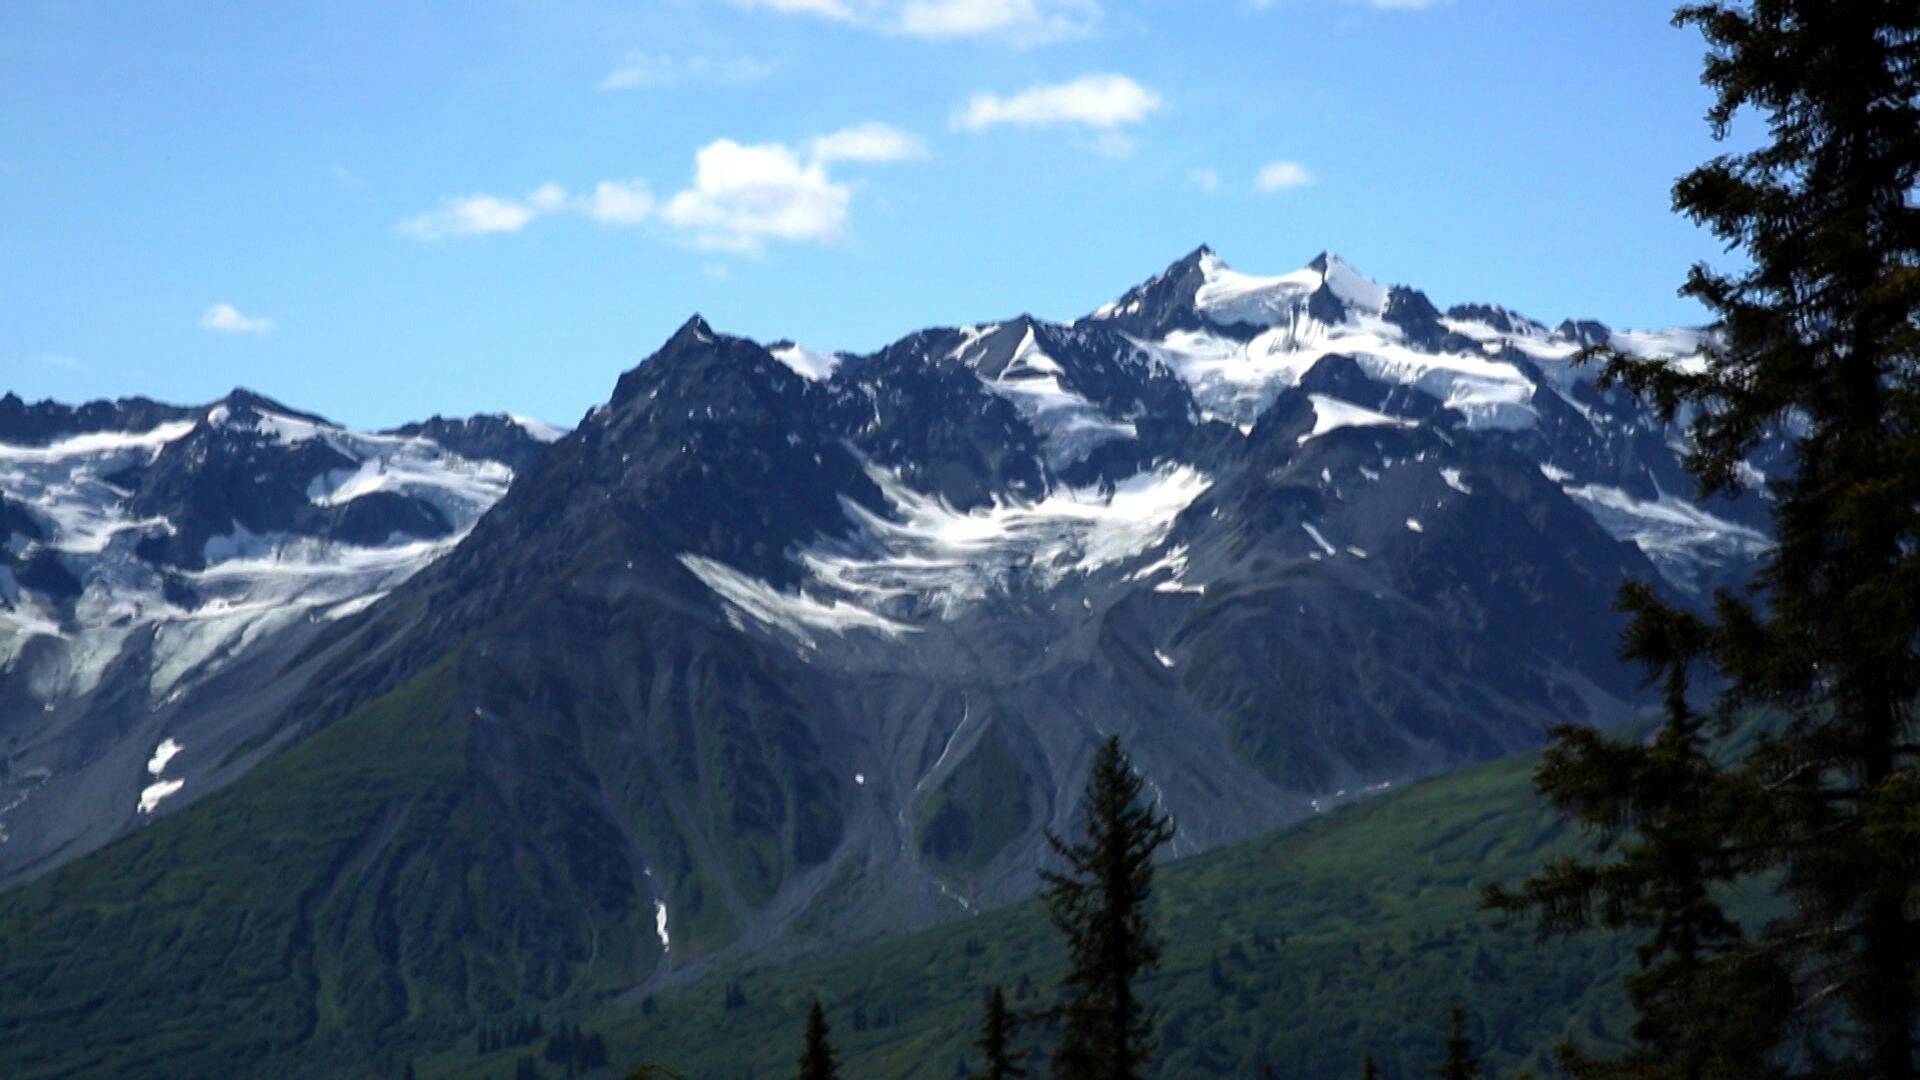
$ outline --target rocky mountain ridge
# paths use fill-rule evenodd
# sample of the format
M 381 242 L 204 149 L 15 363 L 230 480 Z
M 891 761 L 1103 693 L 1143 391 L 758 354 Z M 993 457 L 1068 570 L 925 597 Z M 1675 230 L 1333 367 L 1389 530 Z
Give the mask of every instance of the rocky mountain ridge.
M 1436 306 L 1415 289 L 1377 284 L 1331 254 L 1275 278 L 1236 273 L 1204 247 L 1089 316 L 1062 324 L 1034 318 L 920 331 L 868 356 L 725 336 L 697 316 L 618 382 L 608 402 L 523 468 L 492 510 L 427 542 L 445 545 L 380 598 L 318 622 L 287 651 L 239 654 L 227 669 L 249 692 L 206 683 L 192 734 L 176 734 L 177 712 L 142 727 L 128 771 L 166 779 L 201 746 L 221 746 L 224 766 L 154 808 L 174 813 L 270 753 L 403 693 L 426 710 L 408 722 L 458 732 L 467 750 L 444 797 L 501 823 L 484 852 L 413 838 L 407 863 L 458 880 L 508 865 L 591 891 L 564 910 L 556 941 L 630 941 L 613 977 L 636 984 L 691 975 L 720 958 L 829 946 L 952 917 L 1029 891 L 1047 829 L 1067 829 L 1086 756 L 1103 733 L 1121 732 L 1179 825 L 1179 853 L 1197 852 L 1409 779 L 1535 744 L 1554 722 L 1621 720 L 1641 702 L 1638 676 L 1616 661 L 1612 596 L 1626 577 L 1654 578 L 1679 597 L 1739 579 L 1767 543 L 1765 490 L 1702 505 L 1681 465 L 1685 436 L 1569 361 L 1596 340 L 1689 363 L 1702 334 L 1616 332 L 1591 322 L 1546 325 L 1493 305 Z M 348 527 L 310 493 L 287 511 L 314 535 Z M 158 553 L 188 576 L 196 547 L 175 542 Z M 37 699 L 22 697 L 0 716 L 30 715 Z

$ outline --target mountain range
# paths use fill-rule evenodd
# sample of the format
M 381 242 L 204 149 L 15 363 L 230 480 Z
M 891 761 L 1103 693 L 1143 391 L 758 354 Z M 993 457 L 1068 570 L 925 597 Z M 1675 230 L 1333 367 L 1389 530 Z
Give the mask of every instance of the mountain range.
M 1045 832 L 1069 830 L 1092 749 L 1119 733 L 1177 826 L 1174 855 L 1196 854 L 1428 775 L 1535 746 L 1554 723 L 1620 723 L 1646 703 L 1637 673 L 1618 662 L 1615 590 L 1637 577 L 1684 601 L 1742 581 L 1770 542 L 1765 484 L 1788 460 L 1777 440 L 1749 460 L 1750 491 L 1704 503 L 1684 468 L 1685 433 L 1572 361 L 1589 344 L 1698 364 L 1704 331 L 1618 332 L 1591 320 L 1547 325 L 1493 304 L 1436 305 L 1416 289 L 1378 284 L 1331 254 L 1278 277 L 1239 274 L 1203 247 L 1088 316 L 924 329 L 865 356 L 729 337 L 694 316 L 568 432 L 494 416 L 360 434 L 243 391 L 201 408 L 129 400 L 72 407 L 0 402 L 0 880 L 1 975 L 35 985 L 36 1007 L 0 1009 L 0 1031 L 163 992 L 191 949 L 214 949 L 258 984 L 285 982 L 288 1030 L 345 1047 L 402 1029 L 449 1035 L 504 1011 L 681 985 L 723 965 L 870 941 L 1025 897 L 1046 857 Z M 106 929 L 143 963 L 107 976 L 88 936 Z M 221 918 L 179 922 L 177 897 L 217 898 Z M 226 992 L 197 986 L 195 1001 L 212 1017 Z

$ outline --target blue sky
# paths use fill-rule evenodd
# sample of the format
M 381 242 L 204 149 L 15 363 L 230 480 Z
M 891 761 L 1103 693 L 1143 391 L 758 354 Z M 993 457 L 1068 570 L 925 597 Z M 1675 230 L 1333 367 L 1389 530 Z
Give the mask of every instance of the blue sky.
M 1499 301 L 1546 320 L 1592 315 L 1622 327 L 1699 322 L 1700 311 L 1673 296 L 1689 262 L 1723 257 L 1712 238 L 1669 212 L 1671 180 L 1711 154 L 1697 35 L 1669 27 L 1670 4 L 1629 0 L 713 0 L 165 5 L 14 0 L 0 10 L 0 387 L 69 401 L 132 394 L 207 401 L 239 384 L 362 427 L 429 415 L 509 410 L 570 424 L 694 310 L 723 330 L 823 349 L 868 350 L 924 325 L 1085 313 L 1205 241 L 1239 270 L 1280 273 L 1329 248 L 1374 277 L 1423 287 L 1436 302 Z

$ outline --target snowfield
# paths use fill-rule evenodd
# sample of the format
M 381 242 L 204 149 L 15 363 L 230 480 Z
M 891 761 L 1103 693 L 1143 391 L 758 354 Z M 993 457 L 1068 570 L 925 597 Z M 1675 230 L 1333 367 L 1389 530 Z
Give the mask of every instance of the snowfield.
M 1182 465 L 1140 474 L 1110 489 L 1062 489 L 1038 500 L 1002 499 L 988 506 L 961 513 L 937 498 L 915 491 L 888 470 L 870 466 L 868 472 L 891 504 L 889 514 L 877 514 L 848 500 L 842 505 L 856 527 L 852 538 L 818 542 L 797 554 L 808 578 L 798 591 L 786 592 L 710 559 L 683 554 L 680 561 L 720 597 L 737 623 L 742 617 L 783 632 L 811 648 L 815 631 L 842 634 L 859 628 L 898 637 L 931 620 L 948 619 L 995 596 L 1048 588 L 1069 575 L 1084 574 L 1139 556 L 1164 541 L 1177 516 L 1212 485 L 1210 479 L 1196 470 Z M 1185 564 L 1163 559 L 1150 572 Z
M 364 607 L 452 548 L 507 488 L 513 473 L 501 463 L 465 459 L 424 438 L 366 434 L 268 410 L 237 411 L 221 403 L 199 420 L 165 423 L 147 431 L 91 433 L 37 447 L 0 444 L 0 492 L 22 505 L 47 534 L 42 541 L 12 536 L 9 548 L 23 558 L 45 548 L 78 580 L 82 591 L 66 606 L 0 581 L 0 672 L 14 671 L 31 643 L 40 641 L 26 675 L 30 694 L 49 703 L 87 694 L 135 641 L 149 640 L 148 691 L 156 702 L 193 679 L 206 677 L 264 635 L 317 612 L 338 619 Z M 135 550 L 145 537 L 171 534 L 178 526 L 164 517 L 139 517 L 126 509 L 128 491 L 115 480 L 154 462 L 162 450 L 203 426 L 237 432 L 266 446 L 290 447 L 317 439 L 358 465 L 318 476 L 308 485 L 307 497 L 316 507 L 339 507 L 373 494 L 406 495 L 434 507 L 454 529 L 448 536 L 423 541 L 397 534 L 369 546 L 277 533 L 258 535 L 239 525 L 204 544 L 204 570 L 166 570 L 140 557 Z M 188 592 L 168 587 L 168 575 L 192 588 Z

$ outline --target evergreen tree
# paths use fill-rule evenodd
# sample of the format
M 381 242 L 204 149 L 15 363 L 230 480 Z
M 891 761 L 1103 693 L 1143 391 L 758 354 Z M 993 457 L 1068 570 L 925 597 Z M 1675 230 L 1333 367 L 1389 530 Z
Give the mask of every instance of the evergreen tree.
M 1011 1041 L 1016 1022 L 1007 1010 L 1005 997 L 1000 987 L 994 986 L 986 997 L 980 1038 L 973 1044 L 982 1052 L 986 1063 L 983 1071 L 974 1075 L 973 1080 L 1012 1080 L 1026 1075 L 1026 1070 L 1015 1064 Z
M 1154 1054 L 1153 1014 L 1134 992 L 1133 980 L 1158 965 L 1161 949 L 1148 913 L 1156 852 L 1174 838 L 1170 820 L 1142 801 L 1144 781 L 1134 770 L 1117 737 L 1110 737 L 1097 753 L 1083 799 L 1087 818 L 1082 841 L 1071 843 L 1049 832 L 1050 847 L 1066 864 L 1065 872 L 1043 871 L 1045 901 L 1051 920 L 1067 939 L 1071 966 L 1061 984 L 1065 999 L 1057 1012 L 1063 1032 L 1052 1060 L 1058 1080 L 1130 1080 L 1141 1075 Z
M 1445 1056 L 1443 1064 L 1435 1074 L 1441 1080 L 1482 1080 L 1483 1075 L 1481 1063 L 1474 1053 L 1471 1041 L 1466 1032 L 1466 1014 L 1464 1008 L 1455 1005 L 1450 1011 L 1449 1034 L 1445 1046 Z
M 1626 981 L 1627 995 L 1638 1011 L 1632 1049 L 1615 1059 L 1592 1059 L 1568 1043 L 1558 1049 L 1559 1065 L 1576 1080 L 1690 1080 L 1760 1078 L 1769 1075 L 1767 1041 L 1752 1037 L 1755 1029 L 1782 1023 L 1791 1002 L 1783 971 L 1747 947 L 1745 935 L 1714 899 L 1712 889 L 1739 876 L 1746 863 L 1728 843 L 1724 829 L 1744 793 L 1709 759 L 1707 723 L 1689 704 L 1689 667 L 1705 647 L 1706 629 L 1693 617 L 1661 608 L 1645 586 L 1628 586 L 1622 601 L 1635 615 L 1623 654 L 1648 666 L 1662 677 L 1666 719 L 1651 742 L 1626 744 L 1577 726 L 1558 729 L 1535 780 L 1552 805 L 1587 826 L 1616 857 L 1606 862 L 1555 859 L 1515 894 L 1498 885 L 1487 888 L 1485 903 L 1496 910 L 1535 917 L 1543 937 L 1598 927 L 1647 931 L 1638 951 L 1639 970 Z
M 1717 314 L 1720 330 L 1699 366 L 1606 355 L 1605 377 L 1649 397 L 1669 420 L 1688 418 L 1693 447 L 1688 462 L 1705 495 L 1742 488 L 1753 453 L 1783 442 L 1793 463 L 1770 481 L 1778 545 L 1765 558 L 1751 595 L 1718 594 L 1711 620 L 1690 621 L 1642 587 L 1625 598 L 1635 618 L 1628 651 L 1670 680 L 1698 654 L 1722 682 L 1720 729 L 1744 711 L 1780 718 L 1741 758 L 1717 768 L 1690 738 L 1670 696 L 1664 746 L 1630 748 L 1580 732 L 1561 732 L 1540 781 L 1549 796 L 1609 831 L 1623 824 L 1641 838 L 1614 863 L 1560 865 L 1526 891 L 1546 925 L 1580 926 L 1596 903 L 1603 921 L 1653 926 L 1656 935 L 1636 983 L 1643 1056 L 1684 1046 L 1675 1069 L 1651 1075 L 1732 1076 L 1720 1013 L 1743 1017 L 1760 1058 L 1845 1076 L 1914 1080 L 1915 977 L 1920 941 L 1909 903 L 1920 889 L 1920 776 L 1912 730 L 1920 673 L 1920 203 L 1920 5 L 1910 0 L 1750 0 L 1685 5 L 1675 22 L 1702 30 L 1710 48 L 1703 77 L 1717 97 L 1708 117 L 1718 137 L 1749 110 L 1766 120 L 1768 137 L 1756 150 L 1719 156 L 1677 181 L 1674 205 L 1747 256 L 1735 274 L 1695 266 L 1682 290 Z M 1745 939 L 1702 900 L 1702 888 L 1734 875 L 1777 883 L 1790 913 Z M 1817 1038 L 1799 1051 L 1767 1053 L 1794 1029 L 1787 1017 L 1799 1017 Z M 1649 778 L 1664 769 L 1682 790 L 1652 793 Z M 1685 864 L 1681 851 L 1707 855 L 1706 867 Z M 1694 836 L 1680 816 L 1702 815 Z
M 1377 1064 L 1371 1053 L 1364 1054 L 1363 1063 L 1362 1080 L 1381 1080 Z
M 836 1056 L 828 1038 L 830 1031 L 819 999 L 815 998 L 810 1008 L 805 1029 L 805 1046 L 799 1062 L 799 1080 L 834 1080 L 837 1076 Z
M 598 1032 L 588 1034 L 580 1045 L 580 1063 L 587 1068 L 601 1068 L 609 1064 L 610 1056 L 604 1037 Z

